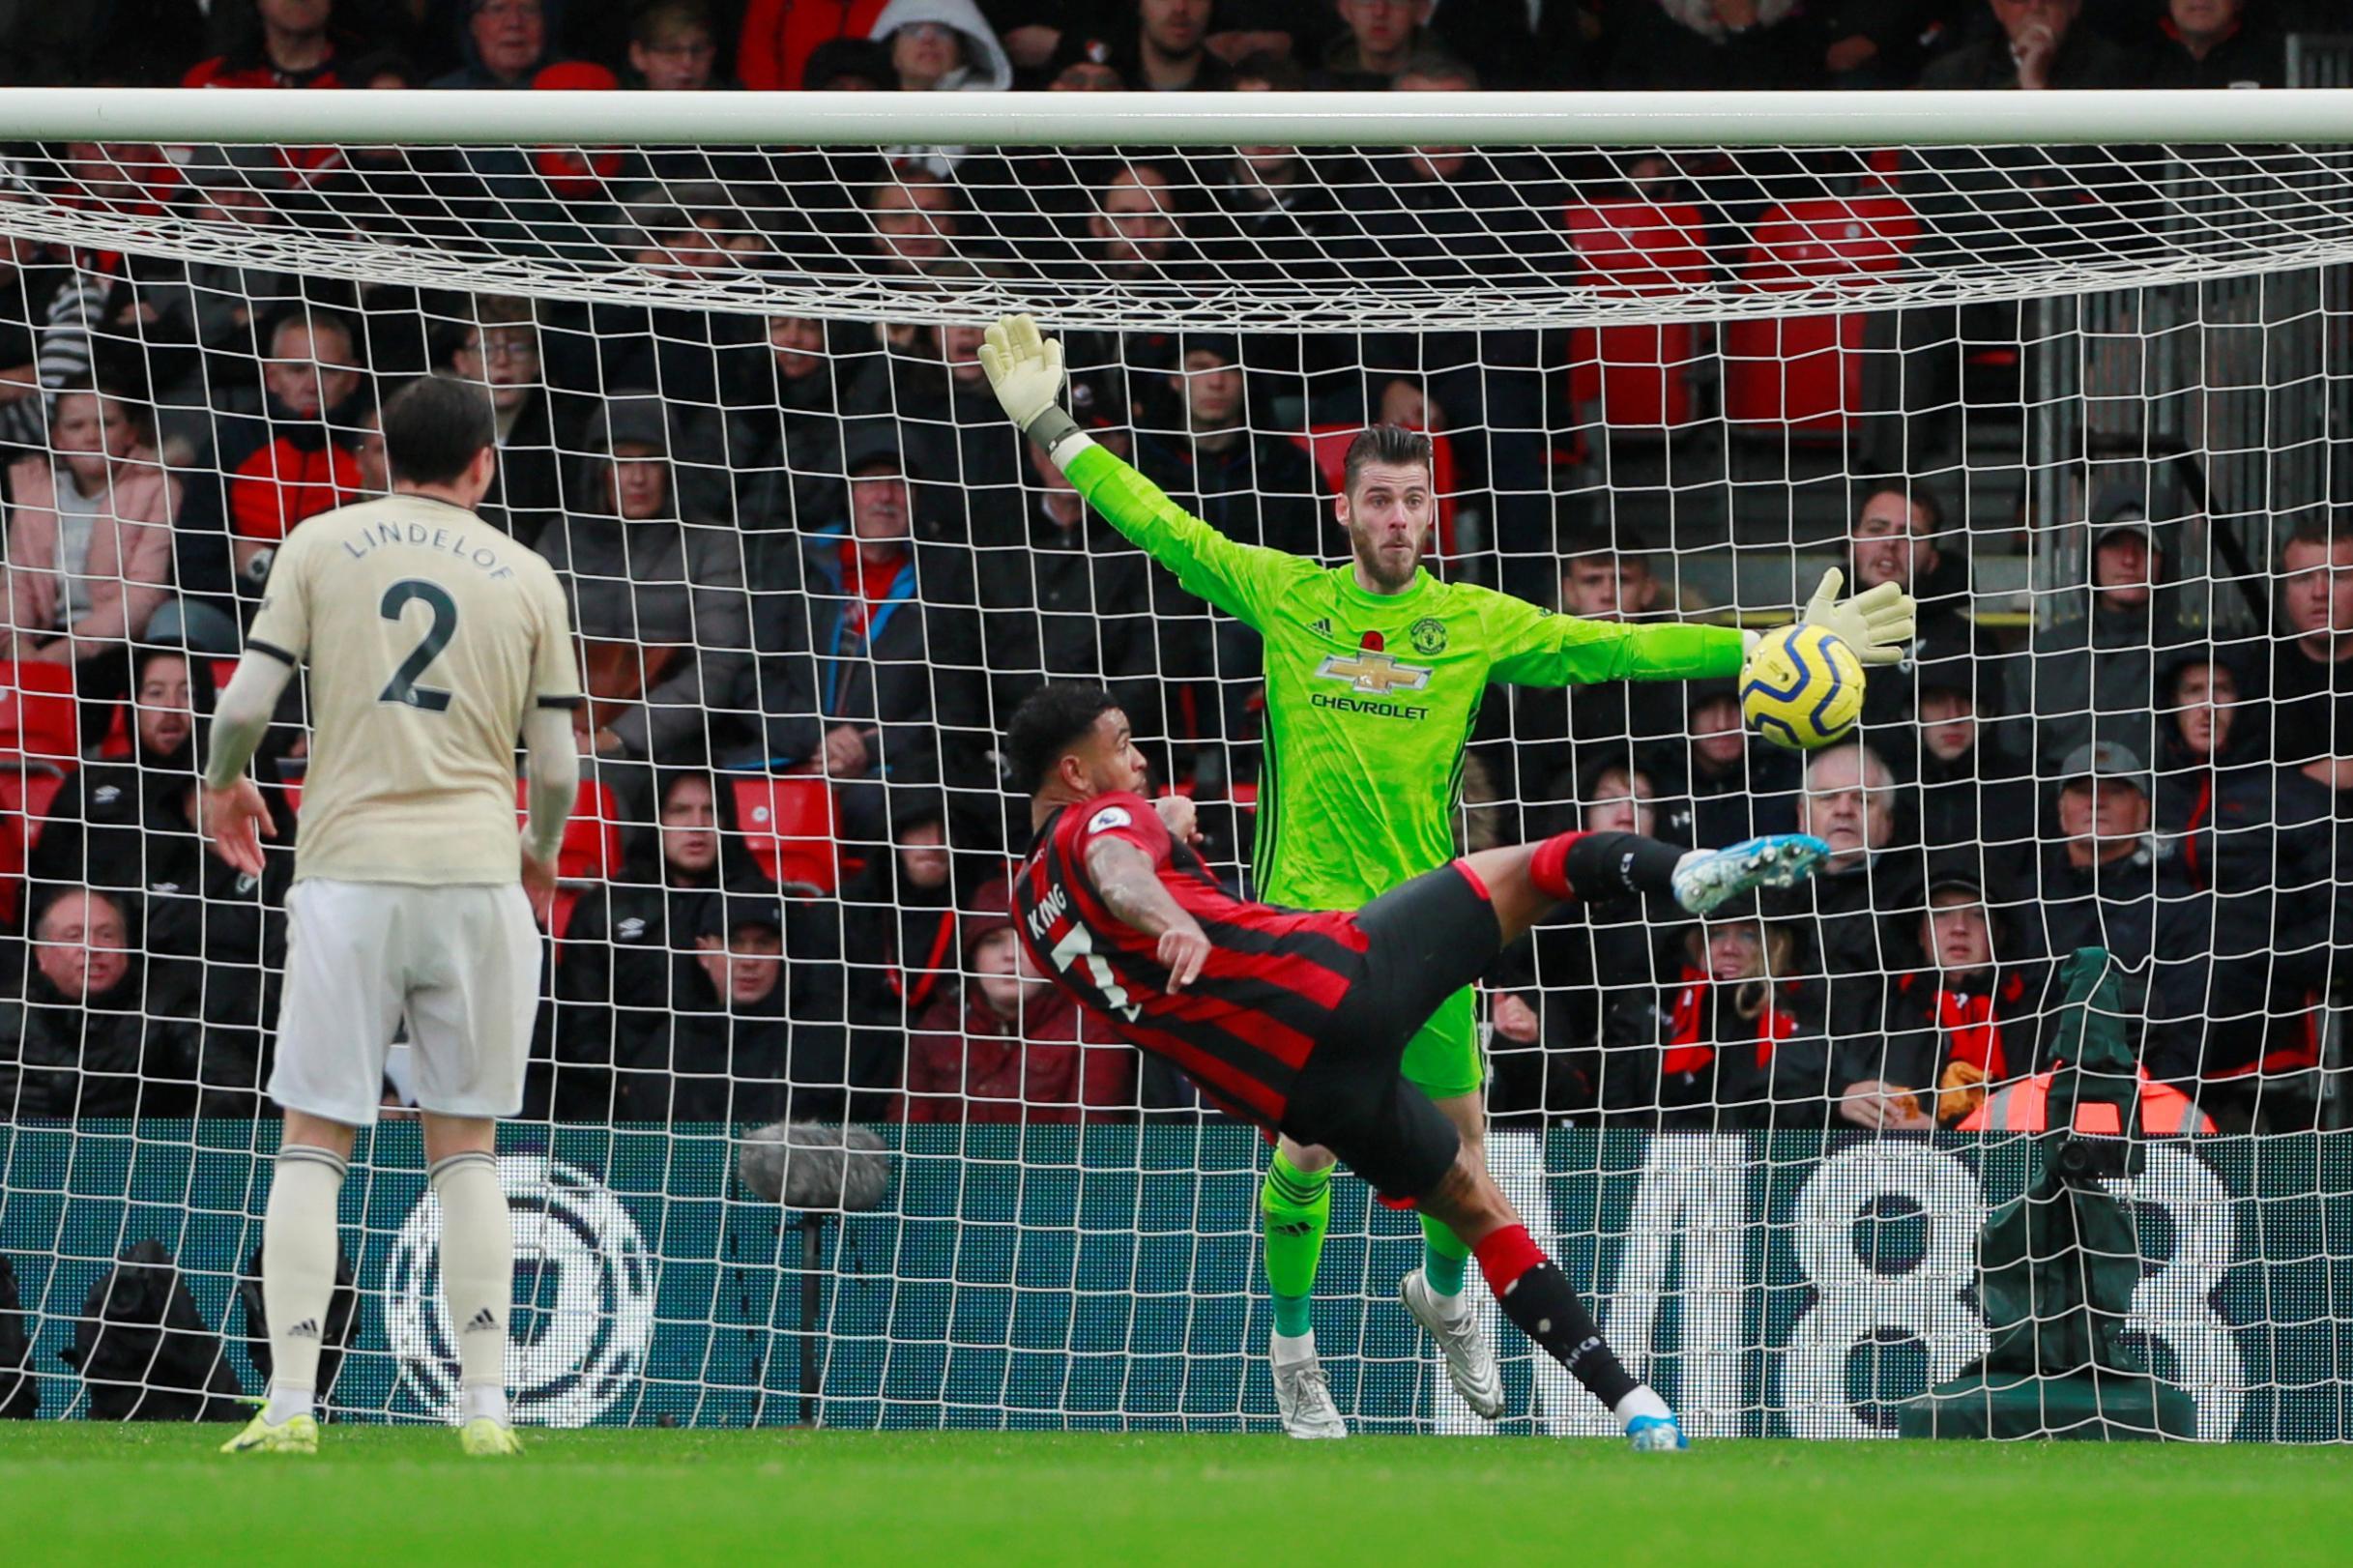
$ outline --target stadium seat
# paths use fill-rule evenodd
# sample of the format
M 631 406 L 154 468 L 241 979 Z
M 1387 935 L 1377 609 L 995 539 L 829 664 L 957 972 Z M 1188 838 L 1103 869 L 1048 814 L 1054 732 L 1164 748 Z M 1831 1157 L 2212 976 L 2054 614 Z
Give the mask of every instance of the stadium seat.
M 42 659 L 0 664 L 0 919 L 14 919 L 27 854 L 37 830 L 33 825 L 47 808 L 67 773 L 78 764 L 78 706 L 74 697 L 74 672 L 71 666 Z
M 608 881 L 622 862 L 621 820 L 617 797 L 608 785 L 583 779 L 559 850 L 558 876 L 566 882 Z M 518 818 L 528 820 L 528 780 L 517 780 Z
M 1580 407 L 1596 406 L 1601 421 L 1611 427 L 1673 429 L 1690 421 L 1695 412 L 1692 367 L 1699 358 L 1699 329 L 1695 323 L 1677 323 L 1610 326 L 1573 330 L 1569 341 L 1571 397 Z M 1670 294 L 1710 281 L 1702 219 L 1697 207 L 1628 199 L 1570 207 L 1564 220 L 1583 279 L 1601 295 L 1619 297 Z
M 1722 329 L 1725 414 L 1732 423 L 1828 433 L 1845 431 L 1863 411 L 1864 336 L 1871 317 L 1862 311 L 1734 320 Z M 1890 193 L 1797 201 L 1772 209 L 1758 224 L 1737 274 L 1742 288 L 1763 293 L 1832 289 L 1863 283 L 1900 269 L 1922 230 L 1909 204 Z
M 1438 500 L 1438 525 L 1430 546 L 1443 562 L 1455 558 L 1454 524 L 1458 491 L 1456 460 L 1449 436 L 1442 432 L 1432 434 L 1432 485 Z M 1343 488 L 1346 453 L 1351 443 L 1365 428 L 1361 422 L 1319 423 L 1291 439 L 1309 454 L 1329 490 L 1336 495 Z
M 731 778 L 738 826 L 760 871 L 783 886 L 806 886 L 824 894 L 835 890 L 842 873 L 836 840 L 837 817 L 831 785 L 813 775 L 779 776 L 747 773 Z

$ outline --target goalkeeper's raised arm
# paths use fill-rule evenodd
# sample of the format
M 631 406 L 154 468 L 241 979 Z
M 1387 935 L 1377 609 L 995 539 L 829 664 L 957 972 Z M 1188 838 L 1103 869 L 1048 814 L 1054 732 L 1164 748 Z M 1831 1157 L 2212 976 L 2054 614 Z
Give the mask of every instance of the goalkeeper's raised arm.
M 1130 465 L 1094 443 L 1060 405 L 1064 369 L 1060 343 L 1041 334 L 1032 317 L 1014 314 L 989 328 L 978 357 L 1008 417 L 1061 469 L 1081 494 L 1123 535 L 1176 573 L 1184 588 L 1264 632 L 1271 607 L 1284 592 L 1322 571 L 1315 563 L 1233 541 L 1184 510 Z M 1702 625 L 1591 622 L 1555 614 L 1518 599 L 1463 585 L 1464 595 L 1475 602 L 1494 679 L 1527 684 L 1716 678 L 1738 674 L 1757 634 Z M 1367 594 L 1394 597 L 1416 582 L 1432 514 L 1427 462 L 1418 480 L 1381 487 L 1380 475 L 1357 496 L 1359 472 L 1389 466 L 1359 462 L 1351 450 L 1348 479 L 1336 509 L 1351 539 L 1355 584 Z M 1866 665 L 1896 662 L 1913 635 L 1913 603 L 1895 584 L 1884 584 L 1851 599 L 1840 600 L 1841 573 L 1830 571 L 1801 617 L 1844 638 Z

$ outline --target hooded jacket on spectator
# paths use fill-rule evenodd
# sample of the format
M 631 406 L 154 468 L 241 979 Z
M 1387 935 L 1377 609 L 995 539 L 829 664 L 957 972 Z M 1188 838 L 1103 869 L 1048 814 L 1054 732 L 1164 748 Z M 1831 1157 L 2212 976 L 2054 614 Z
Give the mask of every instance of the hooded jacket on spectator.
M 131 744 L 131 756 L 121 761 L 90 760 L 68 773 L 48 806 L 26 866 L 33 903 L 69 885 L 139 892 L 167 868 L 186 868 L 190 841 L 175 801 L 197 777 L 204 733 L 217 699 L 213 662 L 167 648 L 143 652 L 134 663 L 131 690 L 134 700 L 151 659 L 185 656 L 192 720 L 186 738 L 166 750 L 152 745 L 133 712 L 126 712 L 125 728 Z M 179 824 L 177 838 L 168 825 Z
M 679 459 L 691 450 L 658 399 L 651 393 L 621 393 L 606 402 L 581 440 L 583 453 L 565 515 L 549 526 L 537 546 L 566 587 L 576 629 L 586 647 L 587 683 L 595 721 L 619 736 L 632 756 L 667 763 L 691 760 L 705 753 L 707 724 L 722 738 L 733 731 L 729 711 L 750 651 L 741 540 L 730 523 L 697 504 L 691 471 Z M 664 515 L 633 521 L 617 516 L 611 478 L 616 446 L 644 446 L 667 460 Z
M 304 519 L 362 500 L 360 459 L 352 445 L 370 394 L 363 381 L 360 388 L 314 418 L 299 418 L 273 394 L 260 415 L 224 413 L 216 417 L 219 435 L 215 465 L 221 478 L 193 487 L 175 537 L 176 579 L 184 594 L 219 597 L 232 592 L 230 538 L 276 545 Z
M 889 0 L 869 25 L 867 36 L 886 45 L 891 35 L 903 26 L 928 22 L 949 28 L 956 33 L 965 64 L 935 84 L 934 91 L 1003 91 L 1013 86 L 1013 66 L 994 29 L 974 0 Z

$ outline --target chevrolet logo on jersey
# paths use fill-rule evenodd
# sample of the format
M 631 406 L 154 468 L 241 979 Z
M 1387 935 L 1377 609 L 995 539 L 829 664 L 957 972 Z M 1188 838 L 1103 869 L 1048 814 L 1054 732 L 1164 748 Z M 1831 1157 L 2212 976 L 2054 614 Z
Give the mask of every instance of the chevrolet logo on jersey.
M 1422 719 L 1431 709 L 1388 700 L 1393 691 L 1419 691 L 1428 685 L 1433 672 L 1429 667 L 1403 663 L 1384 652 L 1366 648 L 1354 653 L 1326 655 L 1316 670 L 1317 678 L 1346 682 L 1351 691 L 1373 694 L 1365 698 L 1316 691 L 1310 698 L 1316 708 L 1385 718 Z
M 1404 664 L 1386 653 L 1366 650 L 1351 655 L 1333 654 L 1324 656 L 1316 674 L 1319 678 L 1350 682 L 1352 690 L 1385 695 L 1395 690 L 1421 690 L 1428 685 L 1432 672 L 1429 667 Z

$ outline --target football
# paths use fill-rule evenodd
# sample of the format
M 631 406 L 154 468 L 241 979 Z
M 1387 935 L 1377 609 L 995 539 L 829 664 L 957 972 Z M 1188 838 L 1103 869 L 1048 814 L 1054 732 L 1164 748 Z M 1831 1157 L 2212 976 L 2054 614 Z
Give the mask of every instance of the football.
M 1809 751 L 1836 742 L 1853 730 L 1865 697 L 1865 671 L 1846 642 L 1818 627 L 1796 624 L 1766 632 L 1744 664 L 1740 692 L 1742 715 L 1749 728 L 1770 742 L 1790 750 Z

